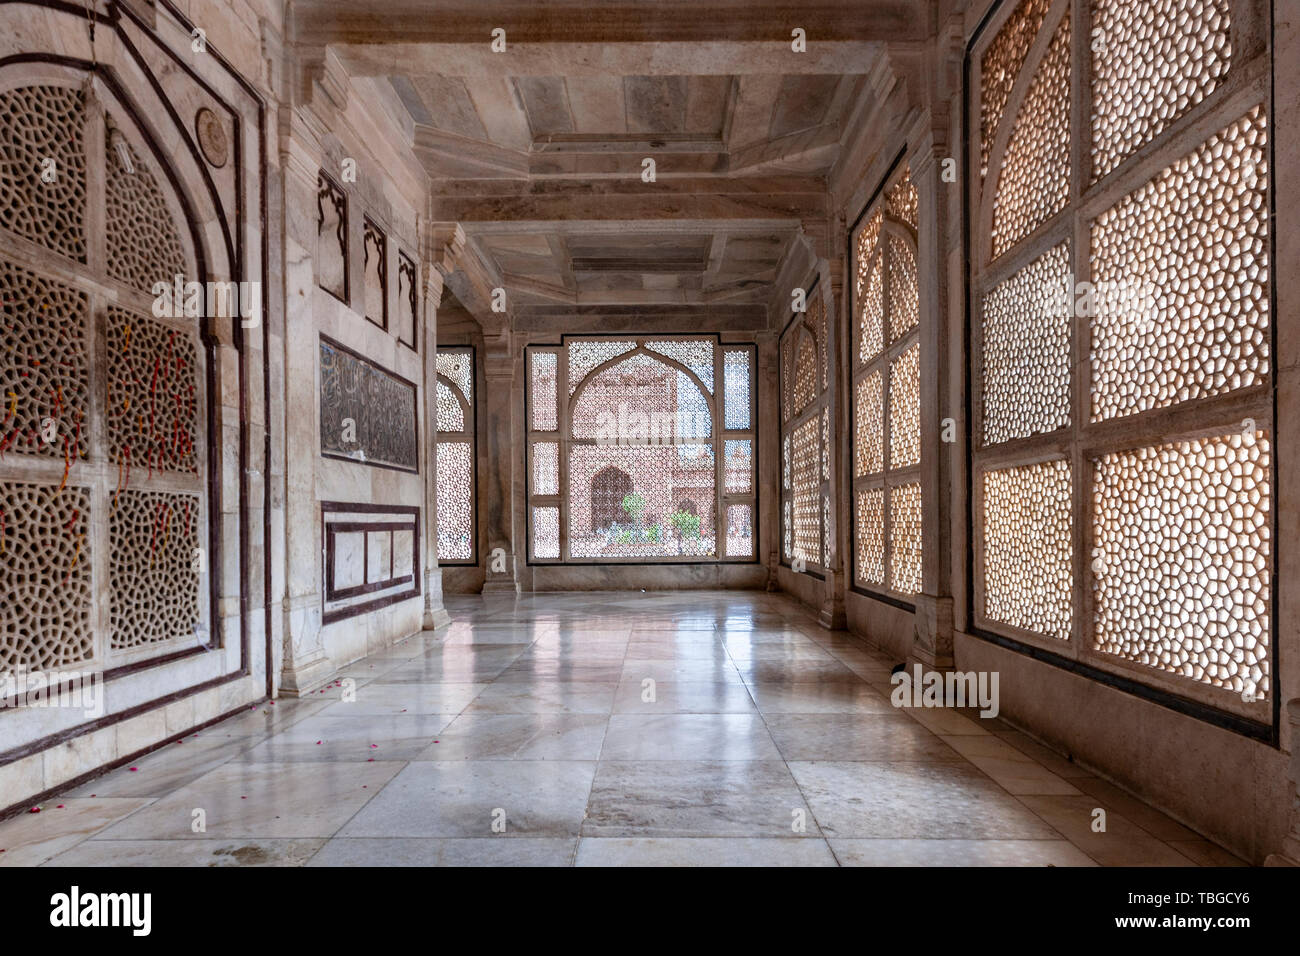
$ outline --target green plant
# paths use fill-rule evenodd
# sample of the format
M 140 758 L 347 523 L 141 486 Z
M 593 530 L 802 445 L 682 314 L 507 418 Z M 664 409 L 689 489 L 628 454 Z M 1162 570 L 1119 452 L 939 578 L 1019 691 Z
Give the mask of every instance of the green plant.
M 648 530 L 649 541 L 656 544 L 660 543 L 663 537 L 663 529 L 661 524 L 655 522 Z
M 624 510 L 631 518 L 634 524 L 639 525 L 645 506 L 645 502 L 642 496 L 635 493 L 630 493 L 623 498 L 622 502 L 622 506 Z
M 670 523 L 682 538 L 700 538 L 700 520 L 699 516 L 683 511 L 677 511 L 669 519 Z

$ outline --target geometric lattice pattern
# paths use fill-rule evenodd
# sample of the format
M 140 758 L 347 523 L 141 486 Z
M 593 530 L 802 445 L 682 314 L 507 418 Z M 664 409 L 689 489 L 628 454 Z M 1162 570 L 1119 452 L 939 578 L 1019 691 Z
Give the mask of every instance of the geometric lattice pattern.
M 918 464 L 920 460 L 920 397 L 919 393 L 920 347 L 919 342 L 906 349 L 890 366 L 888 418 L 889 422 L 890 468 L 895 469 Z
M 559 524 L 559 508 L 543 506 L 532 508 L 532 553 L 535 558 L 544 559 L 558 559 L 560 555 Z
M 554 442 L 535 442 L 532 447 L 533 477 L 533 494 L 541 496 L 557 495 L 559 491 L 559 467 L 558 444 Z
M 864 364 L 875 358 L 884 347 L 883 318 L 885 313 L 883 271 L 882 258 L 871 254 L 876 247 L 874 240 L 868 244 L 863 241 L 872 235 L 873 230 L 865 229 L 859 234 L 858 255 L 858 279 L 857 300 L 859 304 L 859 335 L 858 362 Z M 879 213 L 873 220 L 879 223 Z M 876 234 L 880 230 L 877 224 Z
M 751 352 L 747 349 L 726 351 L 724 355 L 724 427 L 729 430 L 747 430 L 751 428 L 751 395 L 752 361 Z
M 456 396 L 456 390 L 439 379 L 436 390 L 437 404 L 437 427 L 440 432 L 462 432 L 465 427 L 465 416 L 464 411 Z
M 996 257 L 1012 247 L 1067 204 L 1070 186 L 1070 21 L 1067 15 L 1062 21 L 1027 92 L 1002 158 L 993 210 L 992 255 Z
M 798 415 L 815 399 L 818 393 L 817 356 L 818 344 L 811 335 L 800 336 L 795 360 L 794 377 L 793 414 Z
M 880 472 L 883 468 L 883 396 L 882 371 L 876 370 L 856 384 L 854 420 L 855 432 L 855 478 Z
M 0 261 L 0 296 L 3 300 L 0 328 L 0 387 L 3 412 L 0 416 L 0 453 L 16 452 L 63 458 L 69 465 L 79 459 L 88 448 L 89 382 L 84 330 L 88 311 L 87 295 L 55 281 L 37 275 L 9 261 Z M 50 432 L 47 422 L 55 423 L 54 441 L 47 442 Z
M 689 369 L 702 381 L 707 391 L 712 394 L 714 390 L 713 347 L 708 341 L 697 339 L 684 340 L 650 341 L 645 343 L 646 349 L 668 357 Z
M 0 159 L 0 228 L 82 263 L 87 258 L 83 217 L 86 205 L 86 176 L 84 146 L 84 98 L 81 90 L 54 86 L 31 86 L 0 93 L 0 142 L 4 143 Z
M 921 488 L 918 482 L 890 487 L 889 551 L 890 555 L 890 588 L 898 593 L 911 594 L 919 592 L 921 587 Z
M 197 397 L 199 385 L 196 350 L 192 337 L 141 315 L 109 307 L 107 330 L 108 371 L 107 394 L 107 432 L 109 461 L 141 469 L 198 474 L 196 443 L 198 428 Z
M 1073 295 L 1066 293 L 1070 285 L 1069 248 L 1063 242 L 997 285 L 984 296 L 982 308 L 982 381 L 983 445 L 991 445 L 1035 434 L 1044 434 L 1069 424 L 1071 396 L 1069 350 Z
M 919 196 L 906 165 L 864 217 L 852 241 L 857 317 L 851 417 L 853 449 L 855 585 L 889 589 L 900 594 L 917 594 L 921 588 L 921 488 L 916 471 L 921 462 L 920 399 L 919 286 L 917 260 L 917 227 L 919 223 Z
M 439 561 L 467 561 L 473 558 L 472 498 L 473 486 L 473 468 L 470 443 L 461 441 L 440 441 L 436 447 L 437 501 L 437 555 Z
M 857 557 L 856 568 L 859 583 L 875 586 L 883 586 L 885 581 L 884 495 L 886 490 L 878 487 L 865 489 L 857 493 L 856 531 L 857 535 Z
M 532 352 L 531 356 L 529 405 L 531 417 L 531 429 L 539 431 L 554 431 L 557 427 L 557 385 L 556 381 L 558 357 L 554 352 Z
M 990 151 L 1013 87 L 1051 5 L 1051 0 L 1023 0 L 1008 19 L 981 58 L 980 124 L 981 164 L 981 179 L 987 174 Z
M 46 671 L 91 660 L 94 653 L 94 635 L 91 617 L 92 600 L 91 553 L 89 535 L 91 508 L 89 489 L 69 485 L 56 495 L 54 486 L 0 480 L 0 674 L 23 666 L 29 671 Z
M 550 561 L 672 561 L 684 558 L 713 561 L 723 557 L 752 557 L 752 498 L 755 490 L 751 403 L 754 346 L 722 348 L 715 335 L 627 336 L 616 340 L 570 336 L 559 351 L 527 350 L 525 391 L 531 432 L 555 433 L 528 446 L 532 558 Z M 561 402 L 560 380 L 567 386 L 568 402 Z
M 900 236 L 891 234 L 889 238 L 889 304 L 890 340 L 896 341 L 917 325 L 919 318 L 917 267 L 916 260 L 909 241 Z
M 568 389 L 571 396 L 589 372 L 601 364 L 620 355 L 633 350 L 636 346 L 634 342 L 626 341 L 588 340 L 580 340 L 567 344 L 568 374 Z
M 1069 462 L 1054 460 L 984 473 L 981 506 L 984 547 L 984 617 L 1052 638 L 1068 639 L 1073 619 L 1072 524 L 1072 482 Z
M 1269 372 L 1269 290 L 1266 146 L 1267 121 L 1263 109 L 1257 107 L 1097 218 L 1092 229 L 1092 268 L 1096 284 L 1126 285 L 1134 290 L 1130 296 L 1101 296 L 1093 326 L 1092 420 L 1114 418 L 1255 385 Z
M 134 648 L 194 636 L 200 620 L 200 580 L 198 555 L 199 499 L 196 495 L 165 492 L 128 490 L 120 492 L 109 516 L 109 572 L 111 588 L 110 611 L 110 640 L 112 649 Z
M 818 450 L 819 440 L 819 421 L 814 416 L 800 425 L 792 432 L 792 486 L 791 499 L 793 503 L 793 546 L 792 557 L 802 559 L 810 564 L 820 564 L 822 559 L 821 546 L 821 523 L 818 468 L 820 457 Z
M 574 558 L 632 558 L 649 559 L 682 556 L 713 558 L 717 556 L 715 458 L 712 444 L 615 446 L 576 443 L 569 448 L 568 532 L 570 552 Z
M 1092 85 L 1092 179 L 1098 180 L 1216 88 L 1228 71 L 1231 57 L 1230 0 L 1093 0 L 1091 13 Z
M 1167 444 L 1104 456 L 1094 464 L 1094 544 L 1095 646 L 1108 654 L 1240 694 L 1246 689 L 1263 698 L 1269 691 L 1269 534 L 1270 442 L 1262 431 Z
M 436 546 L 438 560 L 446 562 L 468 562 L 474 560 L 475 437 L 472 399 L 474 377 L 473 352 L 467 348 L 439 348 L 436 354 L 438 419 L 437 423 L 436 470 L 437 515 Z
M 176 276 L 186 274 L 185 253 L 167 200 L 150 170 L 118 130 L 110 128 L 105 160 L 106 242 L 108 274 L 143 292 L 149 292 L 157 281 L 173 285 Z M 128 172 L 114 144 L 129 155 L 133 171 Z

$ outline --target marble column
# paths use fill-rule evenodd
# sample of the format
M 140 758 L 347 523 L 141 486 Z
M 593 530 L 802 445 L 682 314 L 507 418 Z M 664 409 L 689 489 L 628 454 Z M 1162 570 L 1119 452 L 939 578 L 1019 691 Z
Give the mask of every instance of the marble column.
M 494 333 L 485 333 L 484 364 L 486 388 L 479 407 L 484 411 L 487 470 L 481 478 L 485 492 L 487 547 L 484 592 L 519 592 L 519 583 L 517 546 L 514 515 L 517 453 L 515 410 L 515 388 L 518 364 L 511 333 L 506 330 Z
M 436 374 L 437 348 L 437 313 L 443 290 L 443 277 L 437 266 L 437 236 L 426 221 L 423 225 L 421 240 L 423 252 L 421 266 L 424 317 L 420 342 L 422 353 L 425 438 L 424 473 L 425 477 L 424 540 L 424 607 L 422 625 L 425 630 L 435 630 L 451 623 L 443 603 L 442 573 L 437 556 L 437 530 L 438 510 L 437 487 L 437 424 L 438 420 Z
M 852 566 L 845 558 L 849 544 L 846 529 L 852 525 L 847 519 L 850 514 L 851 490 L 845 486 L 843 477 L 846 466 L 844 455 L 853 447 L 848 415 L 848 402 L 844 400 L 845 360 L 841 343 L 852 340 L 845 337 L 847 314 L 845 306 L 844 281 L 846 261 L 842 250 L 840 255 L 820 261 L 821 287 L 827 318 L 827 342 L 829 369 L 829 394 L 827 398 L 832 432 L 828 453 L 830 469 L 829 478 L 830 520 L 833 526 L 827 530 L 826 539 L 830 545 L 830 553 L 825 556 L 825 590 L 818 623 L 827 628 L 842 629 L 847 626 L 845 595 L 847 569 Z M 845 235 L 846 228 L 842 214 L 832 222 L 832 235 Z
M 945 136 L 926 128 L 910 158 L 910 172 L 919 197 L 918 304 L 922 320 L 919 334 L 922 359 L 920 373 L 923 550 L 921 593 L 916 596 L 915 634 L 909 660 L 925 667 L 944 669 L 953 667 L 953 600 L 951 582 L 952 463 L 959 427 L 957 411 L 948 407 L 949 301 L 945 281 L 951 202 L 955 185 L 941 181 L 941 160 L 947 153 Z
M 1265 866 L 1300 866 L 1300 747 L 1293 747 L 1289 764 L 1290 827 L 1282 842 L 1280 853 L 1271 854 L 1265 861 Z M 1285 710 L 1290 727 L 1292 741 L 1300 739 L 1300 698 L 1291 700 L 1286 704 Z
M 281 167 L 284 172 L 284 278 L 285 326 L 284 351 L 286 407 L 306 416 L 290 422 L 285 434 L 285 551 L 284 646 L 280 690 L 288 696 L 301 696 L 331 679 L 335 666 L 326 653 L 321 636 L 321 579 L 320 517 L 316 491 L 316 465 L 319 454 L 316 412 L 319 403 L 316 382 L 317 335 L 311 306 L 316 291 L 315 272 L 317 185 L 320 165 L 318 142 L 297 111 L 292 112 L 281 135 Z

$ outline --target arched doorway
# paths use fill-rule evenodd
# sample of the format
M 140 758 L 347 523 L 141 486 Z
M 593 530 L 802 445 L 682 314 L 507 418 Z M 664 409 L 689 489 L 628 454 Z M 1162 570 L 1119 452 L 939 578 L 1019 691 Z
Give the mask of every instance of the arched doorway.
M 591 510 L 592 532 L 605 531 L 611 524 L 628 522 L 629 518 L 623 506 L 623 501 L 633 490 L 633 482 L 629 475 L 621 469 L 610 466 L 597 473 L 591 480 Z

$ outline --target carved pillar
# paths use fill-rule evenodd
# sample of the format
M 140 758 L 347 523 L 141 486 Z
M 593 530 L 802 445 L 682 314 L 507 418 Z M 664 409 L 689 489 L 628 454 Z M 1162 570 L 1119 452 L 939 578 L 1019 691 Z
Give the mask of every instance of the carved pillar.
M 759 493 L 763 506 L 759 508 L 758 520 L 759 538 L 757 555 L 768 567 L 767 591 L 779 590 L 778 575 L 781 541 L 780 505 L 781 485 L 781 470 L 780 401 L 778 379 L 779 352 L 778 335 L 774 332 L 762 332 L 757 335 L 756 379 L 758 392 L 756 429 L 759 449 L 771 450 L 759 455 Z
M 486 572 L 483 592 L 519 591 L 514 514 L 514 488 L 518 443 L 515 436 L 514 393 L 517 363 L 510 331 L 505 331 L 485 335 L 484 366 L 486 387 L 480 406 L 485 412 L 485 426 L 487 472 L 479 478 L 484 484 L 486 509 L 487 541 Z
M 443 603 L 442 574 L 437 555 L 437 529 L 438 511 L 437 488 L 437 425 L 438 417 L 436 377 L 437 343 L 437 313 L 443 290 L 443 277 L 436 264 L 441 251 L 438 235 L 424 222 L 421 236 L 424 318 L 420 346 L 423 356 L 423 386 L 426 454 L 424 458 L 425 496 L 424 564 L 425 568 L 423 625 L 425 630 L 433 630 L 451 623 Z
M 1300 747 L 1296 743 L 1300 738 L 1300 698 L 1289 700 L 1285 708 L 1291 731 L 1292 749 L 1289 767 L 1290 828 L 1282 842 L 1281 853 L 1271 854 L 1265 861 L 1265 866 L 1300 866 Z
M 846 520 L 851 494 L 843 479 L 845 464 L 844 455 L 852 448 L 848 424 L 848 404 L 842 384 L 845 365 L 843 342 L 849 341 L 844 335 L 844 308 L 845 248 L 840 244 L 834 257 L 821 260 L 820 266 L 823 306 L 826 310 L 827 341 L 823 346 L 828 349 L 829 372 L 827 400 L 831 426 L 829 449 L 829 466 L 830 527 L 825 535 L 831 549 L 825 560 L 825 592 L 818 623 L 827 628 L 843 629 L 848 625 L 845 604 L 846 579 L 848 535 L 842 530 L 852 524 Z M 832 235 L 843 235 L 846 229 L 842 214 L 832 220 L 830 227 Z
M 317 687 L 332 677 L 335 668 L 325 651 L 321 637 L 321 524 L 316 488 L 319 424 L 316 419 L 320 403 L 316 391 L 317 336 L 311 305 L 317 292 L 314 262 L 317 231 L 316 215 L 319 156 L 314 138 L 304 126 L 296 110 L 285 114 L 280 147 L 284 184 L 283 269 L 285 316 L 284 355 L 286 408 L 296 411 L 285 432 L 285 551 L 284 646 L 281 692 L 296 697 Z
M 922 320 L 919 334 L 922 360 L 920 373 L 923 549 L 921 593 L 916 596 L 915 635 L 910 660 L 926 667 L 949 668 L 953 667 L 953 600 L 951 582 L 952 469 L 958 431 L 957 411 L 948 407 L 950 327 L 947 276 L 948 223 L 958 220 L 951 219 L 954 184 L 941 181 L 941 164 L 946 155 L 946 115 L 933 120 L 910 157 L 911 177 L 917 189 L 919 201 L 918 304 Z

